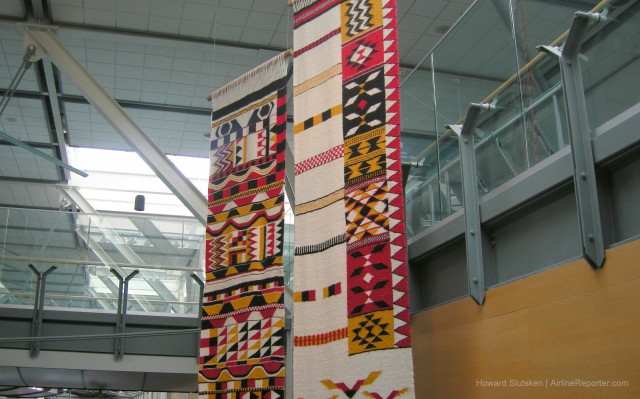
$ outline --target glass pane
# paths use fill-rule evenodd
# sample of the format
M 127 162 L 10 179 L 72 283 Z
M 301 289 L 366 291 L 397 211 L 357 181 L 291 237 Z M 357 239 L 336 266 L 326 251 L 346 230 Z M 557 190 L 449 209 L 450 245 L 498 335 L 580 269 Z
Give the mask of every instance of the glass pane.
M 559 66 L 556 59 L 542 54 L 536 50 L 536 46 L 554 44 L 569 27 L 576 11 L 589 11 L 582 8 L 590 8 L 588 4 L 583 4 L 579 10 L 574 3 L 551 3 L 528 1 L 524 2 L 512 1 L 515 49 L 518 67 L 521 72 L 514 83 L 514 89 L 519 90 L 521 114 L 518 121 L 524 134 L 519 143 L 515 144 L 517 148 L 515 155 L 520 155 L 521 161 L 515 163 L 525 170 L 536 164 L 564 146 L 568 139 L 566 127 Z M 501 154 L 507 163 L 509 154 Z M 528 65 L 534 65 L 530 68 L 524 68 Z
M 120 282 L 113 270 L 123 279 L 139 268 L 139 273 L 129 281 L 129 311 L 134 312 L 189 313 L 196 314 L 199 310 L 199 286 L 192 280 L 191 273 L 202 271 L 202 261 L 204 228 L 195 220 L 125 216 L 103 216 L 82 214 L 74 212 L 0 208 L 2 260 L 0 271 L 0 302 L 33 306 L 38 275 L 52 270 L 46 277 L 45 305 L 61 308 L 87 308 L 112 312 L 116 310 Z M 30 264 L 39 273 L 33 273 Z
M 415 157 L 434 144 L 436 136 L 435 105 L 432 66 L 430 57 L 403 84 L 401 94 L 402 131 L 401 136 L 402 158 L 403 162 L 418 161 L 421 166 L 403 170 L 409 175 L 404 177 L 407 181 L 405 189 L 405 206 L 407 235 L 412 238 L 426 228 L 435 223 L 434 208 L 439 206 L 433 197 L 424 196 L 430 181 L 437 174 L 438 165 L 432 162 L 432 152 L 426 152 L 427 158 L 419 159 Z
M 594 129 L 626 110 L 640 102 L 640 48 L 640 2 L 627 2 L 618 7 L 613 7 L 608 10 L 607 22 L 593 26 L 587 34 L 588 38 L 583 45 L 581 63 L 590 127 Z
M 519 67 L 510 14 L 510 2 L 506 0 L 479 1 L 465 16 L 462 23 L 455 26 L 435 50 L 433 54 L 434 60 L 438 126 L 441 130 L 437 151 L 440 165 L 439 183 L 443 193 L 443 216 L 447 216 L 461 208 L 463 203 L 458 140 L 453 130 L 443 127 L 448 124 L 463 124 L 469 104 L 495 101 L 501 112 L 483 112 L 475 134 L 478 170 L 478 187 L 481 196 L 493 188 L 496 175 L 514 177 L 507 164 L 497 153 L 496 146 L 500 144 L 519 150 L 513 156 L 523 165 L 517 166 L 520 172 L 527 163 L 526 141 L 522 131 L 522 120 L 517 123 L 511 123 L 509 129 L 503 129 L 502 144 L 494 135 L 495 123 L 504 123 L 522 113 L 520 92 L 518 84 L 502 85 L 516 75 Z M 484 122 L 492 118 L 491 128 Z
M 293 209 L 287 206 L 284 218 L 285 220 L 284 229 L 283 258 L 283 268 L 284 282 L 289 288 L 293 289 L 293 277 L 294 255 L 295 250 L 294 239 L 294 214 Z

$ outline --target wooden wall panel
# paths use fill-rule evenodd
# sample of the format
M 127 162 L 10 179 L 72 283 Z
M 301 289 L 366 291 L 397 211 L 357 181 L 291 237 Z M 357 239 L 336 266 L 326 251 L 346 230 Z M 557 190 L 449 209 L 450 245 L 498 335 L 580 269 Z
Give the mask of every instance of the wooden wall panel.
M 595 272 L 581 259 L 487 291 L 486 303 L 482 306 L 467 298 L 415 314 L 412 319 L 416 389 L 419 398 L 582 398 L 640 398 L 640 239 L 608 250 L 604 268 Z M 569 386 L 577 379 L 588 383 L 613 384 L 620 380 L 626 387 Z M 487 384 L 496 381 L 507 386 L 492 387 Z M 522 386 L 528 383 L 542 386 Z

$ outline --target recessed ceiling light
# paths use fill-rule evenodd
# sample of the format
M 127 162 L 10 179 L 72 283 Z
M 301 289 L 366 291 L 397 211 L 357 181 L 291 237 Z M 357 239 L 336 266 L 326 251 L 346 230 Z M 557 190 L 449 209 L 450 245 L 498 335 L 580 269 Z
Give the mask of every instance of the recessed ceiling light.
M 435 28 L 436 33 L 441 34 L 448 32 L 451 27 L 451 25 L 443 24 L 444 25 L 440 25 Z

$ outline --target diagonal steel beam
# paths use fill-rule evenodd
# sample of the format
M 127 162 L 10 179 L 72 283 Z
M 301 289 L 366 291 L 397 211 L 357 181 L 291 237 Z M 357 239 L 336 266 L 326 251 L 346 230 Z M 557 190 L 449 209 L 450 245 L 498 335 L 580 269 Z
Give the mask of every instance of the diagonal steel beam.
M 130 217 L 129 219 L 143 235 L 153 246 L 159 255 L 162 251 L 162 255 L 183 255 L 182 251 L 172 245 L 170 241 L 164 235 L 148 218 L 143 219 L 138 217 Z
M 92 219 L 96 225 L 115 247 L 131 264 L 142 265 L 146 264 L 137 254 L 110 225 L 91 205 L 76 189 L 66 186 L 59 186 L 63 195 L 78 206 L 84 213 L 93 215 Z M 142 225 L 137 218 L 129 218 L 157 248 L 164 247 L 175 248 L 159 239 L 154 239 L 153 235 L 162 236 L 162 234 L 154 225 L 146 223 Z M 171 292 L 161 281 L 142 275 L 143 280 L 164 300 L 177 301 L 176 296 L 166 294 Z M 109 266 L 118 272 L 122 271 L 102 250 L 97 243 L 93 242 L 92 248 L 96 254 L 102 260 L 104 264 Z M 133 296 L 145 309 L 145 303 L 150 306 L 146 300 L 138 296 Z M 175 254 L 180 252 L 174 249 L 170 254 Z M 94 249 L 97 245 L 100 249 L 98 252 Z
M 78 191 L 71 187 L 65 186 L 59 186 L 62 195 L 75 204 L 85 213 L 94 215 L 92 220 L 95 221 L 97 226 L 113 244 L 118 251 L 130 262 L 134 264 L 144 264 L 144 262 L 124 241 L 113 229 L 97 212 L 89 203 Z M 122 273 L 122 271 L 113 260 L 91 236 L 89 233 L 79 227 L 75 229 L 80 238 L 85 241 L 94 254 L 107 266 Z M 153 308 L 144 297 L 134 295 L 135 299 L 146 312 Z
M 60 105 L 56 89 L 54 72 L 52 62 L 48 59 L 41 59 L 47 90 L 49 95 L 47 99 L 49 103 L 51 111 L 54 126 L 52 128 L 54 136 L 56 140 L 61 160 L 65 163 L 68 163 L 68 159 L 65 144 L 64 132 L 65 132 L 64 126 L 62 120 Z M 65 170 L 64 173 L 64 177 L 67 181 L 70 179 L 69 172 Z
M 138 256 L 136 252 L 131 249 L 122 237 L 115 231 L 104 217 L 100 215 L 82 195 L 82 194 L 72 187 L 60 185 L 59 187 L 63 196 L 78 206 L 84 213 L 93 215 L 92 220 L 101 231 L 127 260 L 129 262 L 133 264 L 144 264 L 145 262 Z
M 0 131 L 0 138 L 18 147 L 22 148 L 36 156 L 40 157 L 49 161 L 65 169 L 72 171 L 77 174 L 84 177 L 88 177 L 88 174 L 70 165 L 35 148 L 30 145 L 23 142 L 5 133 Z
M 57 38 L 52 32 L 52 27 L 47 26 L 25 25 L 26 43 L 35 45 L 39 51 L 46 52 L 59 69 L 65 72 L 68 77 L 114 129 L 141 157 L 144 161 L 202 224 L 206 226 L 206 218 L 208 211 L 207 201 L 205 197 L 178 169 L 120 106 L 73 56 Z
M 157 279 L 150 278 L 145 280 L 158 295 L 162 300 L 167 302 L 166 306 L 170 308 L 174 313 L 180 313 L 179 305 L 175 305 L 179 300 L 166 286 L 161 280 Z
M 89 248 L 100 260 L 103 264 L 113 269 L 122 270 L 117 265 L 95 240 L 82 228 L 78 227 L 76 231 L 79 237 L 86 243 Z M 133 295 L 134 299 L 140 304 L 144 311 L 152 311 L 152 306 L 144 297 Z M 114 290 L 101 276 L 100 278 L 108 288 L 117 296 L 117 288 Z M 114 287 L 116 285 L 112 283 Z

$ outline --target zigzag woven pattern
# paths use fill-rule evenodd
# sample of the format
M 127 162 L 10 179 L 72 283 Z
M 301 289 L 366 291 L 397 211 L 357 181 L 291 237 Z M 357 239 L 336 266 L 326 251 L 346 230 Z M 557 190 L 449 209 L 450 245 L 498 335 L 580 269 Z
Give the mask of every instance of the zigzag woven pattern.
M 204 291 L 199 370 L 199 394 L 202 399 L 283 398 L 285 385 L 284 370 L 285 340 L 284 321 L 284 286 L 282 268 L 284 221 L 284 176 L 286 125 L 286 84 L 287 60 L 282 54 L 213 94 L 212 111 L 209 193 L 209 212 L 206 232 L 206 282 Z
M 296 207 L 297 219 L 294 279 L 295 284 L 294 301 L 294 397 L 302 399 L 324 398 L 379 398 L 414 397 L 409 319 L 406 250 L 400 164 L 399 119 L 399 83 L 395 0 L 294 0 L 294 87 L 301 88 L 294 93 L 294 120 L 296 144 L 296 197 L 304 197 L 304 202 Z M 301 223 L 311 224 L 314 229 L 302 227 Z

